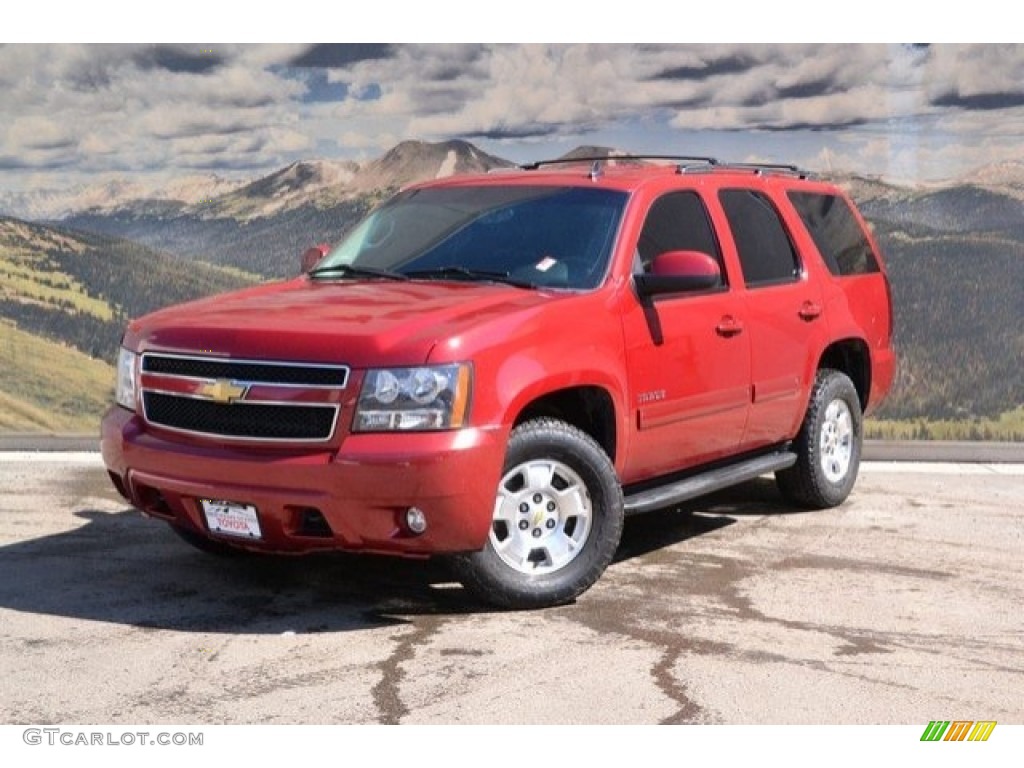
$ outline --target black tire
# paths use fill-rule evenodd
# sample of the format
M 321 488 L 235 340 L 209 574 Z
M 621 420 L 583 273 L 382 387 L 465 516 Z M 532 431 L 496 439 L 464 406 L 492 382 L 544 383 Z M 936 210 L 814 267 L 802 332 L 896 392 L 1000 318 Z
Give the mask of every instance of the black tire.
M 540 418 L 516 427 L 511 436 L 498 489 L 491 533 L 483 550 L 454 556 L 451 561 L 455 573 L 464 586 L 483 601 L 504 608 L 519 609 L 545 607 L 570 602 L 592 586 L 612 560 L 621 539 L 624 514 L 622 490 L 611 461 L 594 439 L 575 427 L 556 419 Z
M 209 538 L 191 530 L 169 523 L 170 528 L 185 542 L 194 548 L 205 553 L 221 557 L 238 557 L 248 554 L 247 550 L 233 545 Z
M 850 378 L 844 373 L 830 369 L 820 369 L 817 374 L 804 422 L 793 446 L 798 456 L 797 464 L 776 474 L 778 486 L 784 498 L 793 504 L 812 509 L 822 509 L 837 506 L 848 497 L 857 478 L 862 448 L 863 420 L 859 395 Z

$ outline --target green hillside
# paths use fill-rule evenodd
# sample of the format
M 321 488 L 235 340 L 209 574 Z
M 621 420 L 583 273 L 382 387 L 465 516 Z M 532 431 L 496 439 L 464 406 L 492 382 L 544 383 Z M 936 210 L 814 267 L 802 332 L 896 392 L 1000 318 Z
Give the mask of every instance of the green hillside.
M 76 348 L 92 357 L 112 361 L 126 320 L 167 305 L 252 284 L 258 278 L 240 270 L 181 260 L 128 241 L 97 234 L 78 232 L 0 217 L 0 317 L 13 321 L 20 329 Z
M 973 422 L 982 419 L 994 419 L 1024 404 L 1024 271 L 1024 242 L 1009 237 L 989 234 L 935 232 L 919 226 L 893 226 L 889 221 L 875 220 L 891 278 L 895 321 L 895 342 L 900 361 L 896 386 L 878 416 L 894 420 L 919 419 Z
M 872 439 L 897 440 L 971 440 L 1024 442 L 1024 405 L 994 417 L 957 418 L 953 419 L 869 419 L 865 427 L 865 437 Z
M 95 429 L 99 413 L 110 400 L 117 346 L 127 319 L 167 305 L 252 284 L 257 278 L 242 271 L 180 260 L 133 243 L 100 235 L 81 233 L 0 217 L 0 431 Z
M 18 329 L 9 321 L 0 319 L 0 431 L 15 432 L 30 432 L 43 431 L 98 432 L 99 417 L 113 399 L 114 368 L 105 362 L 92 358 L 73 348 L 50 341 Z

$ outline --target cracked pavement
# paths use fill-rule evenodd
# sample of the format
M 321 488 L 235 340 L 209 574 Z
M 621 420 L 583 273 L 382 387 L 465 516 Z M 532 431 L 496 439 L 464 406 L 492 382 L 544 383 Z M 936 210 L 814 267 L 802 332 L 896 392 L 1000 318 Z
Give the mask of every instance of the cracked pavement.
M 800 513 L 782 504 L 771 481 L 764 478 L 696 502 L 628 520 L 620 555 L 596 586 L 571 605 L 534 612 L 497 612 L 472 602 L 440 564 L 358 556 L 218 559 L 192 550 L 159 522 L 145 519 L 116 496 L 95 454 L 0 455 L 0 723 L 77 723 L 769 723 L 918 724 L 942 715 L 1024 723 L 1024 570 L 1024 466 L 1012 465 L 867 464 L 849 503 L 836 510 Z

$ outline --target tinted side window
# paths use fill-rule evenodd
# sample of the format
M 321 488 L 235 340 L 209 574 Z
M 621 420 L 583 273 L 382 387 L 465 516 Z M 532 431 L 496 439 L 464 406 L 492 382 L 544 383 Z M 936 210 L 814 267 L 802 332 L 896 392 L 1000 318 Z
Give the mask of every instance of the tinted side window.
M 676 250 L 686 250 L 699 251 L 710 255 L 718 262 L 724 278 L 725 273 L 718 244 L 704 204 L 698 194 L 690 191 L 668 193 L 655 202 L 648 214 L 637 245 L 640 269 L 645 272 L 649 271 L 651 262 L 660 253 Z
M 878 262 L 864 233 L 845 200 L 840 196 L 791 191 L 789 197 L 832 274 L 843 275 L 873 273 L 879 271 Z
M 775 208 L 766 196 L 753 190 L 731 189 L 721 191 L 719 195 L 735 240 L 745 280 L 748 286 L 754 286 L 795 280 L 799 275 L 800 269 L 795 250 Z

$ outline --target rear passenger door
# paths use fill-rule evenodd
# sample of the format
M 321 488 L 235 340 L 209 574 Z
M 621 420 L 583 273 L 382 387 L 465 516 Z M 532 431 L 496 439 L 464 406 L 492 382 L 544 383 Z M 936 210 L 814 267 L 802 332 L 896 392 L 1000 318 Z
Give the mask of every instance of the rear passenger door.
M 800 426 L 805 408 L 805 394 L 809 391 L 816 367 L 818 350 L 822 349 L 827 337 L 820 286 L 809 281 L 793 241 L 776 207 L 767 194 L 753 188 L 727 188 L 719 191 L 719 200 L 728 222 L 732 242 L 726 246 L 735 248 L 742 272 L 744 313 L 751 346 L 751 404 L 750 415 L 742 440 L 743 448 L 752 449 L 794 437 Z

